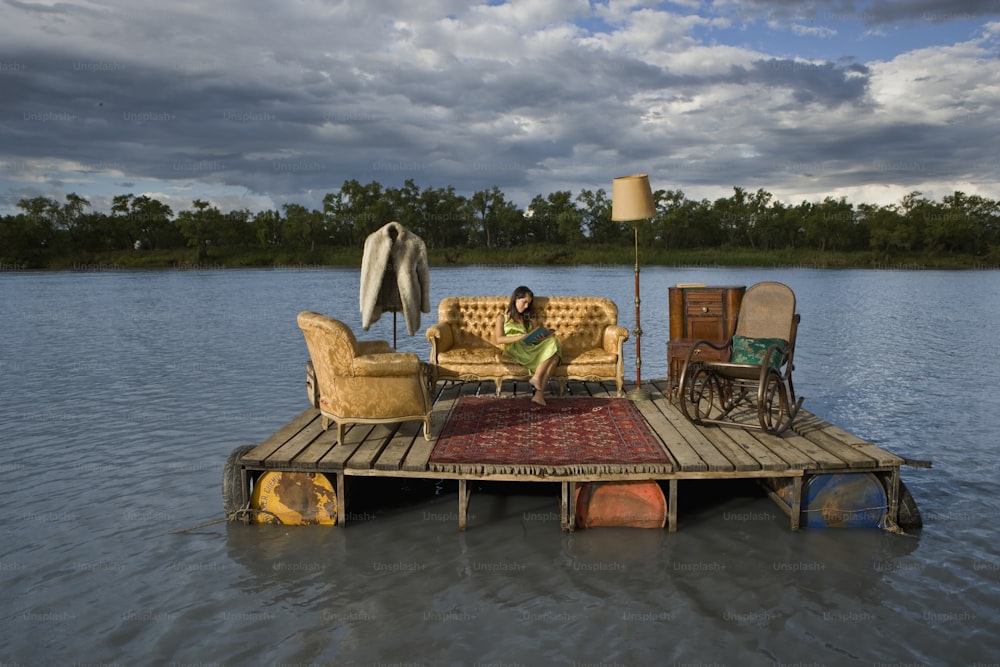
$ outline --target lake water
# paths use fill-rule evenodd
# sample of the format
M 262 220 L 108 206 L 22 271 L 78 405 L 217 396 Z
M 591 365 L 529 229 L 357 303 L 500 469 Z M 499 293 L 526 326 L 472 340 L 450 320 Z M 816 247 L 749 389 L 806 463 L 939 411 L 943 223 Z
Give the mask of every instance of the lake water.
M 650 267 L 642 270 L 643 378 L 666 376 L 667 287 L 680 281 L 738 285 L 778 279 L 794 288 L 802 315 L 794 381 L 807 409 L 900 455 L 934 461 L 932 470 L 904 468 L 903 478 L 921 509 L 925 528 L 903 537 L 874 530 L 789 529 L 784 515 L 752 486 L 737 483 L 681 482 L 678 533 L 608 528 L 565 534 L 559 528 L 557 486 L 479 486 L 471 497 L 469 531 L 457 531 L 457 498 L 454 486 L 363 480 L 356 486 L 346 528 L 212 525 L 188 533 L 170 534 L 221 517 L 221 469 L 233 447 L 258 443 L 305 407 L 305 345 L 294 318 L 304 308 L 334 315 L 365 337 L 393 340 L 392 314 L 361 332 L 357 271 L 330 269 L 0 273 L 0 484 L 6 489 L 0 521 L 0 577 L 6 597 L 0 624 L 0 664 L 7 665 L 744 665 L 986 665 L 1000 661 L 1000 538 L 998 493 L 1000 271 L 788 270 Z M 508 294 L 521 282 L 544 294 L 609 296 L 620 306 L 620 323 L 634 327 L 632 267 L 433 269 L 431 303 L 451 294 Z M 398 318 L 399 348 L 428 356 L 423 330 L 437 318 L 430 313 L 412 339 Z M 627 376 L 634 378 L 634 347 L 628 343 Z

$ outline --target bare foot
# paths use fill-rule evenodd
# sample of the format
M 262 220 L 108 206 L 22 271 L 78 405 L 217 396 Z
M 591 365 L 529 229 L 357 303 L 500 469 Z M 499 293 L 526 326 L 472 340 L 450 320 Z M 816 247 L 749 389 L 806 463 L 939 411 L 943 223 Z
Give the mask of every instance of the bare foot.
M 547 406 L 544 396 L 542 392 L 536 392 L 534 396 L 532 397 L 531 402 L 543 407 Z

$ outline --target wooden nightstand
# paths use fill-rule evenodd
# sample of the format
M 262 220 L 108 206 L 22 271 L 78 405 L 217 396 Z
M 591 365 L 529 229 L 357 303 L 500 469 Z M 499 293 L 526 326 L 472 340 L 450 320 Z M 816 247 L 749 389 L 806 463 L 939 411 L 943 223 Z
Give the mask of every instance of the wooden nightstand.
M 746 286 L 706 286 L 680 286 L 668 288 L 670 339 L 667 344 L 668 370 L 668 387 L 671 398 L 675 395 L 686 355 L 695 340 L 705 339 L 721 345 L 732 336 Z M 722 352 L 704 348 L 701 358 L 717 360 L 722 359 Z

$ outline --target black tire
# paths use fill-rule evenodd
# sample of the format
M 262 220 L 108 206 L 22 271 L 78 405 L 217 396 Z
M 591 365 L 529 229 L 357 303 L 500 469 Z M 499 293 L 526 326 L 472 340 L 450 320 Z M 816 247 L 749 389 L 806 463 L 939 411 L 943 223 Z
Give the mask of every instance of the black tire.
M 222 491 L 223 507 L 225 515 L 230 521 L 241 520 L 247 524 L 249 515 L 245 512 L 238 512 L 247 506 L 249 499 L 243 485 L 239 462 L 245 454 L 255 448 L 247 445 L 235 448 L 228 457 L 223 472 Z
M 917 505 L 913 497 L 904 483 L 900 480 L 899 489 L 899 508 L 898 525 L 905 530 L 912 530 L 922 528 L 922 518 Z

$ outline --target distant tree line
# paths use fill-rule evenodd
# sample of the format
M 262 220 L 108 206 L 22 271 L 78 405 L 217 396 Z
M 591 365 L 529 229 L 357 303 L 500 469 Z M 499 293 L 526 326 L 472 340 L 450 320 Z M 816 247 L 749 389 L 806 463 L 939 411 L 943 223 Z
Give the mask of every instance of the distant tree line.
M 91 211 L 90 201 L 72 192 L 62 202 L 43 196 L 18 201 L 20 212 L 0 218 L 0 262 L 42 267 L 53 257 L 89 257 L 111 252 L 192 249 L 199 261 L 216 248 L 261 249 L 265 251 L 309 252 L 328 247 L 361 248 L 367 235 L 393 219 L 423 238 L 429 249 L 516 248 L 541 243 L 575 246 L 632 244 L 632 226 L 611 221 L 611 199 L 605 190 L 538 194 L 524 211 L 508 200 L 497 186 L 466 197 L 456 194 L 453 187 L 421 189 L 409 179 L 401 189 L 349 180 L 338 190 L 327 194 L 319 210 L 288 202 L 279 209 L 254 212 L 246 209 L 224 211 L 199 198 L 188 209 L 177 212 L 151 196 L 127 194 L 114 197 L 110 212 Z M 736 186 L 731 196 L 713 201 L 688 199 L 680 189 L 655 191 L 656 217 L 637 223 L 643 247 L 676 250 L 720 247 L 768 250 L 872 251 L 884 254 L 919 252 L 996 257 L 1000 208 L 998 201 L 957 192 L 935 202 L 914 191 L 892 205 L 851 204 L 841 197 L 787 206 L 762 189 L 752 192 Z

